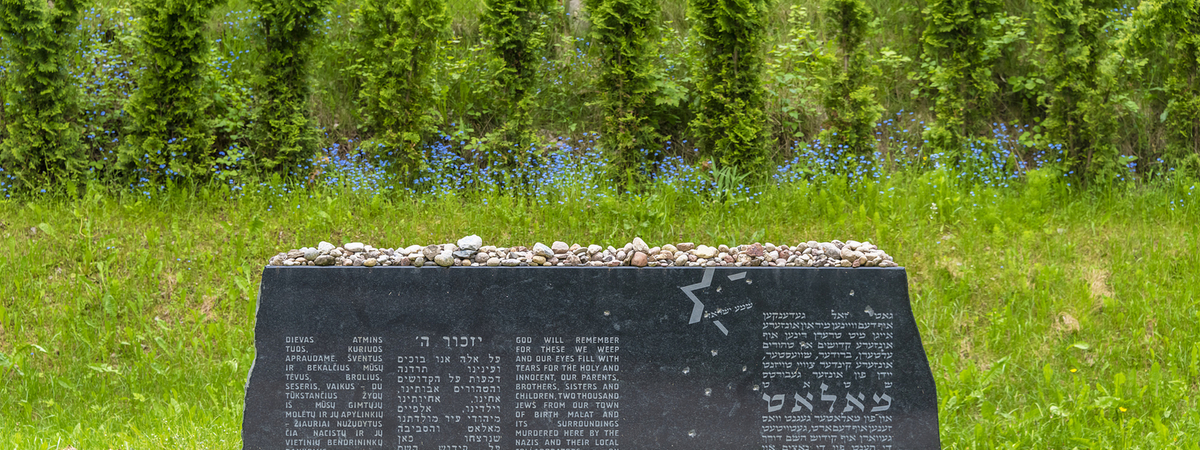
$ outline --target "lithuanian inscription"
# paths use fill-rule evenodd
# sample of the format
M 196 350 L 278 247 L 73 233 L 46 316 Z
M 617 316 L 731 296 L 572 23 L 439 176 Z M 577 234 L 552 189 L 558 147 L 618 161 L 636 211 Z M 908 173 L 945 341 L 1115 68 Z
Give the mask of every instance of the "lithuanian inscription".
M 903 269 L 666 269 L 646 272 L 635 269 L 333 268 L 266 268 L 256 324 L 256 361 L 248 383 L 243 437 L 245 449 L 536 450 L 700 449 L 871 450 L 938 447 L 936 395 L 912 317 Z

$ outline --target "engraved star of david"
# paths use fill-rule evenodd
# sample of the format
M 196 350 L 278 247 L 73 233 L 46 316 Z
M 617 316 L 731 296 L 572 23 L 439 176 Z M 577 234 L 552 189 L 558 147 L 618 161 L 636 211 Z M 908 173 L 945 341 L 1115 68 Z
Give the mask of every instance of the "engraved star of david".
M 710 287 L 715 269 L 710 267 L 705 269 L 703 274 L 702 281 L 698 283 L 681 287 L 679 288 L 693 301 L 693 307 L 690 319 L 689 324 L 699 323 L 703 316 L 705 306 L 694 293 L 694 291 Z M 742 279 L 746 277 L 747 272 L 740 272 L 727 276 L 731 281 Z M 713 320 L 714 325 L 725 335 L 729 334 L 728 329 L 718 320 Z

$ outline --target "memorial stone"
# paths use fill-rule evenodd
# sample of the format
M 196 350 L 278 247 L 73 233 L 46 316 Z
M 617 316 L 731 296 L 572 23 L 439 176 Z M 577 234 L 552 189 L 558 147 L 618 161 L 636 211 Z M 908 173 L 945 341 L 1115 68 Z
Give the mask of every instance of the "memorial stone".
M 909 304 L 906 275 L 902 268 L 778 268 L 756 267 L 680 268 L 331 267 L 266 267 L 260 292 L 255 333 L 256 356 L 246 389 L 243 442 L 246 449 L 534 450 L 764 449 L 777 450 L 939 449 L 936 390 Z

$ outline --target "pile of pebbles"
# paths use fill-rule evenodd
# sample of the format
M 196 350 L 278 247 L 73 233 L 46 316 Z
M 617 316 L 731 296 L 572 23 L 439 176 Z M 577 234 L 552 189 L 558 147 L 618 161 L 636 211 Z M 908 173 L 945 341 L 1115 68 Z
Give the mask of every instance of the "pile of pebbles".
M 339 247 L 324 241 L 315 248 L 307 247 L 277 254 L 270 259 L 268 266 L 430 266 L 581 266 L 614 267 L 620 266 L 659 267 L 680 266 L 689 267 L 745 266 L 786 267 L 898 267 L 891 257 L 870 242 L 842 241 L 821 242 L 809 241 L 789 246 L 757 243 L 732 247 L 721 245 L 713 247 L 688 242 L 651 247 L 639 237 L 621 248 L 555 242 L 548 246 L 538 242 L 531 248 L 523 246 L 508 247 L 486 246 L 478 235 L 461 238 L 457 243 L 425 246 L 415 245 L 404 248 L 377 248 L 358 242 L 347 243 Z

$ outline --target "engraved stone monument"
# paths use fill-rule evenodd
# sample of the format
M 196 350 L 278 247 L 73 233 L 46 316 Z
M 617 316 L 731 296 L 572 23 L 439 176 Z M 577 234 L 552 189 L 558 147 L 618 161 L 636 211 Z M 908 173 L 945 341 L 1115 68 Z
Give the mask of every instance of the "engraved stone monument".
M 255 341 L 257 353 L 246 389 L 243 441 L 245 449 L 530 450 L 769 449 L 774 450 L 830 449 L 927 449 L 940 447 L 935 386 L 909 304 L 905 271 L 901 268 L 796 268 L 742 267 L 688 268 L 318 267 L 266 267 L 259 297 Z

